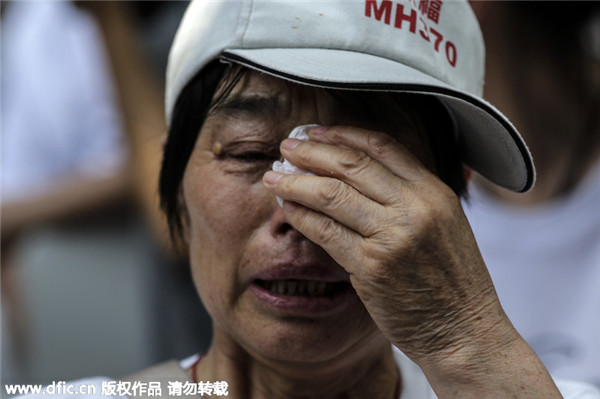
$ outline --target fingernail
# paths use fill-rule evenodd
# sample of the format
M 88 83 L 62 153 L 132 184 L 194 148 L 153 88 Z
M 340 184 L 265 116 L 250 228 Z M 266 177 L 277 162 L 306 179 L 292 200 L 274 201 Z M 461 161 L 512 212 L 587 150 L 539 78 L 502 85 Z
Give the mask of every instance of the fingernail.
M 267 171 L 263 177 L 263 181 L 268 184 L 273 185 L 277 183 L 281 178 L 283 174 L 277 172 L 271 171 Z
M 286 138 L 288 139 L 283 140 L 281 144 L 281 148 L 290 151 L 297 147 L 302 141 L 297 139 L 291 138 Z
M 317 126 L 310 129 L 309 128 L 309 132 L 310 136 L 315 137 L 317 137 L 323 135 L 324 132 L 329 129 L 329 126 Z

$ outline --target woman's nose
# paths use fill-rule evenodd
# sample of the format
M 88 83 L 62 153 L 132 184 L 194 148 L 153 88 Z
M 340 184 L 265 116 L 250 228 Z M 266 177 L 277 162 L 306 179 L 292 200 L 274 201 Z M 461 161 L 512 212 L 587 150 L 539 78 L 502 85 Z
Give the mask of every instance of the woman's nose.
M 300 238 L 303 238 L 303 235 L 294 228 L 287 220 L 283 210 L 279 205 L 277 207 L 271 217 L 270 224 L 270 231 L 273 236 L 296 235 Z

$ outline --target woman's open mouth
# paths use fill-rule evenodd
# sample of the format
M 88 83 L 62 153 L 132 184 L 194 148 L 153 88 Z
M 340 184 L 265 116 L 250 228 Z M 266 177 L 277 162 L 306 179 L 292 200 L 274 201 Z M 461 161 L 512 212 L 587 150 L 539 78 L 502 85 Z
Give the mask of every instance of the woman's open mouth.
M 350 284 L 347 282 L 342 281 L 338 282 L 330 282 L 310 280 L 291 279 L 289 280 L 256 280 L 255 283 L 265 290 L 273 294 L 279 295 L 299 297 L 307 297 L 311 298 L 316 297 L 326 297 L 331 296 L 348 288 Z
M 329 282 L 316 280 L 295 279 L 269 280 L 256 279 L 251 286 L 251 290 L 261 307 L 277 314 L 284 315 L 305 316 L 312 317 L 328 315 L 343 310 L 350 302 L 359 301 L 350 283 L 346 281 Z

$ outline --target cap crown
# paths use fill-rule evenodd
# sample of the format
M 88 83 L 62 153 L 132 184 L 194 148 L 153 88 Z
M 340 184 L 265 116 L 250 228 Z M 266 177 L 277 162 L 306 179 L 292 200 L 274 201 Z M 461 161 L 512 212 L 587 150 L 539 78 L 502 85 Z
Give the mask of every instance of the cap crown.
M 484 66 L 484 44 L 477 20 L 466 2 L 461 0 L 215 0 L 195 0 L 190 4 L 176 37 L 171 53 L 167 77 L 166 109 L 169 121 L 176 97 L 183 87 L 203 66 L 226 50 L 253 49 L 332 49 L 366 54 L 406 65 L 437 79 L 456 89 L 478 96 L 482 93 Z M 373 76 L 374 82 L 381 77 Z

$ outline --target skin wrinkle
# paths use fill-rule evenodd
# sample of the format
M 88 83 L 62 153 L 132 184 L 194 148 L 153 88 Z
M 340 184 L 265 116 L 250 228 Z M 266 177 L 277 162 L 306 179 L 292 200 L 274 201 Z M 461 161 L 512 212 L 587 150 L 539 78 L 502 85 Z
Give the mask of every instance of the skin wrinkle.
M 325 116 L 320 109 L 336 109 L 337 102 L 322 90 L 294 85 L 249 71 L 231 91 L 231 96 L 239 92 L 268 97 L 281 96 L 286 107 L 286 120 L 243 111 L 225 118 L 216 108 L 204 125 L 182 179 L 183 200 L 189 216 L 187 226 L 193 279 L 213 321 L 213 345 L 197 369 L 196 379 L 235 381 L 230 387 L 230 396 L 257 399 L 303 397 L 388 399 L 399 378 L 389 343 L 397 345 L 420 366 L 440 398 L 449 397 L 448 391 L 466 397 L 481 397 L 491 392 L 510 395 L 506 381 L 522 381 L 523 373 L 514 373 L 496 354 L 511 350 L 511 362 L 523 369 L 520 359 L 537 362 L 506 318 L 495 295 L 464 214 L 453 208 L 461 206 L 455 193 L 422 165 L 433 162 L 419 146 L 419 133 L 403 128 L 395 135 L 400 143 L 413 142 L 417 148 L 391 146 L 375 155 L 370 152 L 365 133 L 383 141 L 382 133 L 372 131 L 368 121 L 353 122 L 347 113 L 327 115 L 333 122 L 347 126 L 332 126 L 326 131 L 340 136 L 333 142 L 325 135 L 312 143 L 301 143 L 285 156 L 293 163 L 298 160 L 298 152 L 313 145 L 323 153 L 305 166 L 309 172 L 329 164 L 339 177 L 284 176 L 271 185 L 268 181 L 270 154 L 256 155 L 254 146 L 283 140 L 291 128 Z M 293 266 L 313 264 L 350 279 L 353 287 L 345 301 L 329 313 L 309 312 L 305 314 L 270 307 L 252 292 L 258 274 L 280 265 Z M 354 213 L 376 215 L 377 203 L 358 191 L 337 207 L 342 211 L 334 216 L 322 212 L 314 195 L 330 179 L 349 182 L 338 162 L 342 155 L 338 143 L 350 150 L 365 152 L 390 170 L 399 195 L 378 217 L 389 227 L 367 240 L 344 225 L 353 221 Z M 304 194 L 307 207 L 289 205 Z M 546 378 L 544 367 L 534 367 L 537 379 Z M 539 397 L 551 397 L 551 379 Z M 212 152 L 216 141 L 223 145 L 220 157 Z M 275 194 L 286 200 L 283 210 L 274 201 Z M 407 281 L 411 278 L 421 286 L 415 292 Z M 462 307 L 456 296 L 469 295 Z M 396 133 L 397 125 L 381 128 Z M 362 195 L 367 201 L 354 209 Z M 414 181 L 403 180 L 404 173 Z M 391 110 L 380 109 L 382 116 Z
M 404 143 L 414 142 L 409 145 L 412 151 L 418 151 L 423 145 L 418 144 L 424 140 L 428 141 L 429 136 L 425 131 L 423 121 L 411 121 L 405 114 L 400 104 L 413 106 L 412 102 L 416 102 L 413 108 L 417 111 L 419 107 L 423 109 L 442 111 L 432 103 L 421 98 L 412 96 L 410 101 L 404 98 L 390 98 L 385 101 L 378 97 L 383 93 L 373 93 L 375 101 L 364 101 L 360 103 L 368 105 L 365 109 L 357 108 L 356 98 L 350 99 L 355 93 L 350 94 L 334 90 L 321 90 L 333 99 L 330 105 L 325 101 L 321 101 L 321 105 L 316 108 L 319 113 L 319 119 L 321 119 L 321 112 L 325 115 L 342 115 L 357 126 L 371 127 L 375 126 L 380 130 L 385 131 L 390 128 L 381 122 L 388 120 L 389 116 L 381 111 L 391 103 L 398 108 L 388 114 L 394 114 L 394 127 L 391 131 L 400 132 L 406 129 L 401 126 L 419 126 L 419 140 L 411 139 L 410 135 L 402 134 Z M 177 177 L 180 173 L 176 164 L 171 160 L 167 167 L 163 166 L 164 177 L 161 178 L 161 203 L 167 214 L 173 239 L 176 240 L 178 233 L 182 231 L 183 216 L 181 212 L 183 207 L 180 200 L 172 200 L 171 187 L 176 186 L 167 181 L 173 181 L 180 186 Z M 225 101 L 235 94 L 232 89 L 235 87 L 237 92 L 242 92 L 248 82 L 241 78 L 249 71 L 236 65 L 225 69 L 224 78 L 215 83 L 217 91 L 209 106 L 209 115 L 214 114 Z M 444 181 L 451 185 L 457 194 L 463 193 L 465 189 L 463 174 L 456 168 L 462 168 L 455 160 L 454 150 L 450 150 L 453 146 L 448 144 L 444 134 L 440 134 L 440 143 L 444 143 L 441 158 L 435 160 L 434 165 L 438 162 L 442 162 L 446 167 L 449 173 L 445 173 Z M 212 87 L 212 83 L 197 79 L 185 93 L 185 98 L 194 93 L 201 93 L 205 86 Z M 185 165 L 189 158 L 185 156 L 185 149 L 180 161 L 176 163 Z M 167 149 L 174 149 L 168 152 L 171 154 L 180 144 L 167 145 Z M 288 91 L 295 87 L 302 87 L 286 81 Z M 441 148 L 436 139 L 436 157 L 441 157 L 438 149 Z M 326 121 L 320 122 L 325 125 L 333 124 L 336 120 L 332 120 L 330 124 Z M 428 128 L 437 131 L 445 130 L 429 126 Z M 261 91 L 256 91 L 253 96 L 260 97 Z M 443 115 L 438 115 L 437 120 L 444 121 Z M 428 163 L 429 154 L 423 158 Z M 195 128 L 195 121 L 192 131 L 200 131 Z M 193 136 L 190 130 L 186 137 Z M 171 174 L 175 179 L 166 177 Z M 366 118 L 367 122 L 362 121 L 361 118 Z M 282 95 L 276 92 L 274 96 Z M 431 154 L 431 148 L 426 150 Z M 273 105 L 278 101 L 271 101 Z M 176 137 L 176 133 L 169 136 Z M 184 125 L 178 127 L 185 129 Z M 174 158 L 170 154 L 169 159 Z M 369 92 L 364 95 L 369 96 Z M 316 100 L 320 100 L 317 95 Z M 349 108 L 352 112 L 348 112 Z
M 263 136 L 275 136 L 280 141 L 294 125 L 315 121 L 315 117 L 307 119 L 306 115 L 315 115 L 315 109 L 326 109 L 326 101 L 312 91 L 290 90 L 287 95 L 293 97 L 284 113 L 289 120 L 270 122 L 259 116 L 255 124 L 245 117 L 246 111 L 231 116 L 231 108 L 226 111 L 228 118 L 222 117 L 218 109 L 213 111 L 203 127 L 184 176 L 184 199 L 189 215 L 189 225 L 185 227 L 190 233 L 192 272 L 199 291 L 215 323 L 217 336 L 229 336 L 234 342 L 232 358 L 249 356 L 258 361 L 252 369 L 264 377 L 256 380 L 272 383 L 283 372 L 279 366 L 270 366 L 272 357 L 284 356 L 287 362 L 300 355 L 327 364 L 348 367 L 350 358 L 374 358 L 373 345 L 390 349 L 359 301 L 355 299 L 351 317 L 334 317 L 321 327 L 319 322 L 297 324 L 289 320 L 282 325 L 281 321 L 256 312 L 245 294 L 245 277 L 250 269 L 278 257 L 271 244 L 265 243 L 266 221 L 276 207 L 273 196 L 265 191 L 256 177 L 262 175 L 270 163 L 246 166 L 244 162 L 229 157 L 233 143 L 263 141 Z M 288 248 L 310 248 L 325 257 L 323 250 L 294 233 L 285 241 L 290 243 L 276 246 Z M 299 338 L 310 324 L 316 326 L 318 340 L 324 342 L 308 351 L 302 342 L 310 342 L 313 348 L 316 339 Z M 238 264 L 226 280 L 232 281 L 225 286 L 218 282 L 220 269 Z M 328 375 L 327 390 L 334 390 L 345 384 L 343 377 L 332 386 L 331 379 L 338 372 Z M 252 324 L 244 323 L 244 328 L 233 328 L 231 323 L 241 317 Z M 322 106 L 298 109 L 292 104 L 320 104 Z M 222 151 L 212 151 L 216 144 L 220 143 Z M 196 266 L 220 264 L 218 268 Z M 264 96 L 265 90 L 259 86 L 257 92 Z M 352 375 L 359 375 L 367 372 L 356 370 Z M 342 336 L 354 336 L 350 341 Z M 291 331 L 287 324 L 296 325 Z M 254 215 L 240 217 L 240 210 L 246 215 Z M 260 338 L 266 333 L 270 338 Z M 201 185 L 191 183 L 201 181 Z M 241 87 L 248 88 L 245 82 Z M 316 327 L 309 327 L 308 332 Z M 339 361 L 340 356 L 346 360 Z
M 227 117 L 237 117 L 241 114 L 246 114 L 252 117 L 260 116 L 266 119 L 273 117 L 280 119 L 285 117 L 284 111 L 287 107 L 282 103 L 280 96 L 249 95 L 242 93 L 237 93 L 225 99 L 222 104 L 217 107 L 214 113 L 221 113 Z

